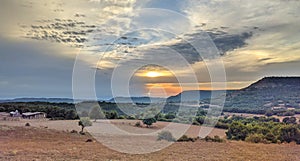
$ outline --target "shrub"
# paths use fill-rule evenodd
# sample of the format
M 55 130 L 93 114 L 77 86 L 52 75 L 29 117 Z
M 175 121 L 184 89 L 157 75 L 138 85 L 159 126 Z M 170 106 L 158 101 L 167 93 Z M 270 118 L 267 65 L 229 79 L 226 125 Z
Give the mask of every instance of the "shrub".
M 91 122 L 89 117 L 84 117 L 80 118 L 80 121 L 78 123 L 78 125 L 82 127 L 81 133 L 83 133 L 84 128 L 88 126 L 92 126 L 92 122 Z
M 155 118 L 145 118 L 147 119 L 143 119 L 143 123 L 147 125 L 147 127 L 150 127 L 154 122 L 155 124 L 156 120 Z
M 219 122 L 219 120 L 215 126 L 216 128 L 227 129 L 229 128 L 229 125 L 225 123 Z
M 132 120 L 136 119 L 135 118 L 134 116 L 127 116 L 127 119 Z
M 158 140 L 157 138 L 158 141 L 163 140 L 169 141 L 169 142 L 173 141 L 177 141 L 176 140 L 173 136 L 171 132 L 167 131 L 163 131 L 159 133 L 158 134 Z
M 298 144 L 300 144 L 300 131 L 297 126 L 293 125 L 286 125 L 288 126 L 281 127 L 280 131 L 279 138 L 281 141 L 282 142 L 286 142 L 290 143 L 290 142 L 294 141 Z
M 195 120 L 192 122 L 192 125 L 196 125 L 199 126 L 201 124 Z
M 273 143 L 277 143 L 277 139 L 275 135 L 271 133 L 269 133 L 265 135 L 265 139 Z
M 223 142 L 225 141 L 218 136 L 210 137 L 211 136 L 207 136 L 203 139 L 208 142 L 210 141 L 211 142 Z
M 186 136 L 188 135 L 184 135 L 181 137 L 176 141 L 181 142 L 191 142 L 189 141 L 193 142 L 197 140 L 197 138 L 193 138 Z
M 295 117 L 285 117 L 283 120 L 284 123 L 289 124 L 296 124 L 297 121 Z
M 87 139 L 86 142 L 93 142 L 93 140 L 91 139 Z
M 0 107 L 0 112 L 5 112 L 7 110 L 3 107 Z
M 125 119 L 125 116 L 121 115 L 122 116 L 118 116 L 118 119 Z
M 255 143 L 262 143 L 264 140 L 264 136 L 260 134 L 252 134 L 248 136 L 247 136 L 245 140 L 245 141 Z
M 25 126 L 30 126 L 30 124 L 28 123 L 26 123 Z
M 135 123 L 136 128 L 137 127 L 141 127 L 141 125 L 140 121 L 139 121 Z
M 118 117 L 118 113 L 117 112 L 113 110 L 114 111 L 106 111 L 105 113 L 105 117 L 108 119 L 117 119 Z

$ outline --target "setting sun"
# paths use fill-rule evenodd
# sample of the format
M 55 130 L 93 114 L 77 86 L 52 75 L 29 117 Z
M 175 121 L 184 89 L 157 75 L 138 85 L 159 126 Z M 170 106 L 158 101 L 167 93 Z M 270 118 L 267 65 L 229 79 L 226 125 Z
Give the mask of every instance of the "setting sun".
M 162 74 L 158 72 L 152 71 L 148 72 L 146 74 L 147 77 L 151 77 L 152 78 L 162 76 Z

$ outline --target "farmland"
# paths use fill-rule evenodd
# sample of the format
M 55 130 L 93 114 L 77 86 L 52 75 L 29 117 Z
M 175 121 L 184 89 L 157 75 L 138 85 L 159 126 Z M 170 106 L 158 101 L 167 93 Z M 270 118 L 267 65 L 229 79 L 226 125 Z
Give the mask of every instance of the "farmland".
M 76 121 L 30 121 L 31 127 L 25 127 L 23 122 L 1 122 L 0 124 L 0 160 L 299 160 L 299 155 L 300 150 L 299 146 L 293 143 L 289 144 L 256 144 L 238 141 L 227 141 L 222 143 L 208 142 L 201 140 L 194 142 L 177 142 L 166 148 L 159 151 L 147 154 L 143 154 L 137 155 L 121 153 L 110 149 L 98 142 L 89 135 L 82 135 L 74 133 L 70 133 L 70 130 L 78 130 L 80 129 Z M 131 128 L 139 130 L 138 128 L 130 125 L 134 120 L 127 122 L 124 120 L 113 120 L 114 124 L 121 128 L 126 129 Z M 164 123 L 158 122 L 153 129 L 143 128 L 140 130 L 153 130 L 163 127 Z M 198 127 L 194 126 L 187 133 L 187 135 L 194 135 Z M 211 135 L 221 134 L 223 131 L 213 131 Z M 86 142 L 87 139 L 92 139 L 94 142 Z M 160 142 L 167 143 L 165 140 Z

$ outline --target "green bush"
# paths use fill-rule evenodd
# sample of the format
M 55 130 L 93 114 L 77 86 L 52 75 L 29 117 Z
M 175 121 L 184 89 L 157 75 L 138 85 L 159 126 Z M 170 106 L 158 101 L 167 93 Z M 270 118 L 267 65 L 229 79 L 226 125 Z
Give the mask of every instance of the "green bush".
M 126 119 L 126 117 L 122 115 L 117 118 L 119 119 Z
M 137 119 L 133 116 L 127 116 L 127 119 L 132 120 Z
M 146 125 L 148 126 L 146 127 L 150 127 L 154 122 L 155 124 L 156 120 L 155 118 L 145 118 L 147 119 L 143 119 L 143 123 Z
M 92 122 L 91 122 L 89 117 L 84 117 L 80 118 L 80 121 L 78 123 L 78 125 L 82 127 L 81 133 L 83 133 L 84 128 L 88 126 L 92 126 Z
M 271 119 L 268 121 L 262 118 L 256 119 L 258 120 L 245 119 L 234 121 L 230 124 L 227 132 L 226 133 L 228 139 L 237 140 L 245 140 L 250 142 L 259 143 L 278 143 L 278 139 L 281 142 L 285 142 L 289 143 L 291 142 L 295 142 L 300 145 L 300 127 L 298 124 L 294 124 L 294 120 L 291 116 L 292 120 L 293 121 L 289 121 L 290 118 L 286 118 L 285 121 L 286 123 L 275 122 Z
M 173 142 L 177 140 L 173 137 L 173 136 L 171 132 L 167 131 L 163 131 L 159 133 L 158 134 L 158 140 L 157 138 L 158 141 L 163 140 L 167 140 L 165 141 Z
M 261 134 L 252 134 L 248 136 L 247 136 L 245 140 L 245 141 L 255 143 L 262 143 L 264 139 L 264 136 Z
M 141 127 L 141 125 L 140 121 L 139 121 L 135 123 L 136 128 L 137 127 Z
M 197 138 L 193 138 L 186 136 L 188 135 L 184 135 L 177 140 L 179 142 L 191 142 L 189 141 L 194 142 L 198 139 Z
M 204 139 L 205 141 L 210 142 L 219 142 L 220 143 L 225 141 L 218 136 L 210 137 L 211 136 L 206 136 Z

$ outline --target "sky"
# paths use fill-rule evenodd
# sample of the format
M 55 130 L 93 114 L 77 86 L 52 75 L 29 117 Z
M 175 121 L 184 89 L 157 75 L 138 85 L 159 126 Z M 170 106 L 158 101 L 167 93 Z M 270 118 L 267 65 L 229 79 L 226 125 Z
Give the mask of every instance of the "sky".
M 145 0 L 141 1 L 131 0 L 50 0 L 46 2 L 37 0 L 0 0 L 0 98 L 33 97 L 63 97 L 72 98 L 75 90 L 79 98 L 88 98 L 93 96 L 93 92 L 99 98 L 107 99 L 116 96 L 141 96 L 164 97 L 175 95 L 184 90 L 199 90 L 238 89 L 243 88 L 260 79 L 267 76 L 299 76 L 300 58 L 300 2 L 296 0 L 253 1 L 249 0 L 233 0 L 229 1 L 217 0 Z

